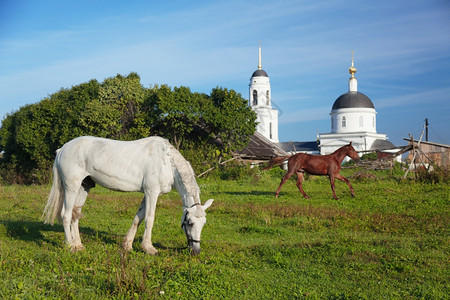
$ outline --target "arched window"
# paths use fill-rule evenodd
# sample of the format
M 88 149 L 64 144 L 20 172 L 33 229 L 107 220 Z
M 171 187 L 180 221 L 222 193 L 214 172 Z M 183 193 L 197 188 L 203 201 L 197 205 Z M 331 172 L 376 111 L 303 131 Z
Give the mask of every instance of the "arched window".
M 373 117 L 372 127 L 375 128 L 375 117 Z
M 266 92 L 266 105 L 270 105 L 270 93 L 268 89 Z
M 360 116 L 359 119 L 359 126 L 361 127 L 365 126 L 363 124 L 363 116 Z
M 258 94 L 256 90 L 253 90 L 253 105 L 258 105 Z
M 342 118 L 342 127 L 346 127 L 346 118 L 344 115 Z
M 334 117 L 332 117 L 331 120 L 331 129 L 334 130 Z

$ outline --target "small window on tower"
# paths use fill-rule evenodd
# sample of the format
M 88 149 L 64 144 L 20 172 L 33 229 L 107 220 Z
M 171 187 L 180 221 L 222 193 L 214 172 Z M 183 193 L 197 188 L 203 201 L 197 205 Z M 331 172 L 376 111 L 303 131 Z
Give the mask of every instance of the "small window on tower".
M 268 89 L 266 92 L 266 105 L 270 105 L 270 93 Z
M 360 116 L 359 119 L 359 126 L 362 127 L 363 127 L 363 116 Z
M 253 105 L 258 105 L 258 94 L 256 90 L 253 90 Z
M 270 139 L 272 139 L 272 122 L 271 124 L 270 122 L 269 127 L 270 132 L 269 133 Z
M 343 116 L 342 121 L 342 127 L 346 127 L 346 118 L 347 117 Z

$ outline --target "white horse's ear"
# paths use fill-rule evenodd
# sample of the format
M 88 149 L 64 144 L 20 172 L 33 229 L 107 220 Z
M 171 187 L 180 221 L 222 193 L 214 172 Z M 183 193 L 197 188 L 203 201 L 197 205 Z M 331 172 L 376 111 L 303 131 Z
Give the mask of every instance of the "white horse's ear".
M 202 207 L 204 210 L 205 210 L 211 206 L 214 200 L 215 199 L 209 199 L 209 201 L 208 199 Z

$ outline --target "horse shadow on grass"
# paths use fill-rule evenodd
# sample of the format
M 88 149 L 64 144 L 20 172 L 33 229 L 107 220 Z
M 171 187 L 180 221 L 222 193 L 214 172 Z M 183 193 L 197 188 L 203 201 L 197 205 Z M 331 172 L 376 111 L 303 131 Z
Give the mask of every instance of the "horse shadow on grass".
M 6 236 L 12 239 L 28 242 L 32 242 L 40 246 L 44 244 L 49 244 L 56 247 L 60 247 L 64 240 L 64 230 L 62 224 L 51 225 L 36 221 L 3 220 L 0 220 L 0 226 L 4 227 Z M 120 236 L 102 231 L 95 230 L 88 227 L 80 227 L 80 232 L 82 240 L 99 240 L 106 244 L 121 245 L 124 236 Z M 152 245 L 159 250 L 180 252 L 184 251 L 189 248 L 187 246 L 173 247 L 166 246 L 159 242 L 157 242 Z M 135 250 L 141 249 L 137 244 L 142 242 L 142 237 L 135 238 L 134 247 Z M 58 233 L 57 237 L 51 233 Z
M 257 196 L 271 196 L 275 197 L 275 192 L 269 191 L 264 191 L 254 190 L 250 192 L 245 191 L 239 192 L 241 191 L 225 191 L 221 193 L 231 195 L 238 196 L 250 196 L 248 195 Z
M 0 220 L 0 225 L 4 226 L 6 230 L 6 236 L 15 239 L 24 241 L 33 242 L 39 245 L 46 243 L 54 245 L 59 245 L 59 236 L 56 238 L 52 237 L 50 233 L 63 233 L 64 231 L 63 226 L 59 224 L 57 225 L 49 225 L 42 222 L 34 221 L 4 220 Z M 113 244 L 117 243 L 117 237 L 106 232 L 100 231 L 85 227 L 80 227 L 80 231 L 81 235 L 89 239 L 99 239 L 107 244 Z M 44 234 L 44 232 L 49 232 L 49 234 Z
M 153 246 L 158 250 L 173 252 L 178 252 L 189 251 L 189 247 L 187 245 L 185 246 L 180 246 L 176 247 L 172 246 L 173 247 L 165 246 L 163 244 L 159 242 L 155 242 L 154 244 L 153 242 Z M 140 249 L 138 248 L 136 247 L 136 249 Z M 140 241 L 141 243 L 141 240 Z

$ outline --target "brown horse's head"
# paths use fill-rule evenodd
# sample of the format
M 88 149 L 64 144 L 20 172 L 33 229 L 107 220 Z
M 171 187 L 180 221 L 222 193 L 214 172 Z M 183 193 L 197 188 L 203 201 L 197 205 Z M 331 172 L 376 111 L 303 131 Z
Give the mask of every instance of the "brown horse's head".
M 346 155 L 353 159 L 355 161 L 359 161 L 359 156 L 354 148 L 353 149 L 352 142 L 351 142 L 345 147 L 347 148 L 346 153 Z

